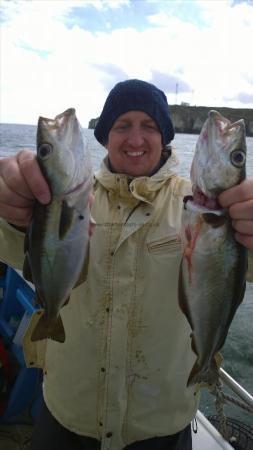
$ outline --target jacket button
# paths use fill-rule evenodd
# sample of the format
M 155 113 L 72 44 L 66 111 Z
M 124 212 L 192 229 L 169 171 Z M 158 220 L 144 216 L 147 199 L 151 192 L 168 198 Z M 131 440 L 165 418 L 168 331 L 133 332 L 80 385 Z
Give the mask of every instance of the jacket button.
M 101 372 L 105 372 L 105 368 L 103 366 L 101 369 Z
M 107 439 L 108 438 L 112 437 L 112 432 L 107 432 L 106 435 Z
M 147 211 L 146 216 L 150 216 L 151 214 L 152 213 L 148 212 Z

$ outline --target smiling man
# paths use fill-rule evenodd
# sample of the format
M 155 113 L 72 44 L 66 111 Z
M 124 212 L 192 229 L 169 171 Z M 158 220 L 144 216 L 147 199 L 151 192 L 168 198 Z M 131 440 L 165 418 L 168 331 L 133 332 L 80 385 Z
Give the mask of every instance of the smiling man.
M 174 131 L 165 94 L 154 85 L 140 80 L 127 80 L 116 85 L 109 94 L 95 130 L 96 139 L 107 148 L 108 154 L 95 176 L 92 215 L 97 223 L 90 242 L 88 266 L 84 268 L 85 281 L 73 290 L 69 302 L 61 311 L 66 337 L 64 344 L 48 339 L 44 364 L 40 346 L 32 353 L 39 356 L 35 364 L 44 366 L 44 404 L 35 429 L 31 450 L 192 450 L 191 424 L 198 406 L 197 386 L 187 386 L 187 381 L 196 358 L 191 346 L 191 329 L 178 304 L 178 279 L 181 256 L 181 245 L 178 238 L 180 228 L 183 199 L 191 190 L 190 182 L 175 174 L 173 168 L 177 160 L 169 144 L 174 137 Z M 17 267 L 22 267 L 24 235 L 9 224 L 28 226 L 33 209 L 35 198 L 46 204 L 50 199 L 50 192 L 33 154 L 27 150 L 13 157 L 0 160 L 0 240 L 0 258 Z M 253 180 L 248 180 L 220 195 L 220 203 L 230 211 L 236 232 L 236 238 L 249 249 L 253 249 Z
M 108 151 L 111 170 L 133 176 L 149 176 L 157 170 L 160 165 L 161 154 L 162 150 L 174 137 L 174 128 L 170 117 L 168 104 L 165 94 L 155 86 L 149 83 L 139 80 L 127 80 L 129 81 L 119 83 L 112 89 L 106 101 L 99 120 L 95 129 L 95 136 L 100 143 L 106 147 Z
M 139 176 L 150 175 L 160 161 L 162 144 L 160 131 L 154 120 L 149 117 L 146 113 L 139 111 L 130 111 L 130 112 L 120 115 L 113 125 L 109 133 L 107 147 L 112 172 L 125 173 L 132 176 Z

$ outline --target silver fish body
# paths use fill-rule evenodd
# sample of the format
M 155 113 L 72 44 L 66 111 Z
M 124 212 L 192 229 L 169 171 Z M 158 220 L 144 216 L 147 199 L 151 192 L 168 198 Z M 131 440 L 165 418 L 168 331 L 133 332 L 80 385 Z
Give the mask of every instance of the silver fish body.
M 212 384 L 218 381 L 218 373 L 216 359 L 217 354 L 224 344 L 231 323 L 235 313 L 244 296 L 246 281 L 247 259 L 247 250 L 235 240 L 231 221 L 226 211 L 221 210 L 217 201 L 217 195 L 224 190 L 237 184 L 245 178 L 246 149 L 244 121 L 239 121 L 233 124 L 223 117 L 217 111 L 211 111 L 207 120 L 203 126 L 196 148 L 191 170 L 191 177 L 193 189 L 193 197 L 185 199 L 182 221 L 183 256 L 180 269 L 179 284 L 179 301 L 181 308 L 188 320 L 192 330 L 192 346 L 197 358 L 188 380 L 188 385 L 202 382 Z
M 26 257 L 23 270 L 25 278 L 30 279 L 35 285 L 37 300 L 45 311 L 33 333 L 32 338 L 34 340 L 49 338 L 60 341 L 65 341 L 65 335 L 59 312 L 62 306 L 67 303 L 71 291 L 78 281 L 88 250 L 89 235 L 88 231 L 90 214 L 88 203 L 92 180 L 92 174 L 90 156 L 83 140 L 82 133 L 74 109 L 70 109 L 52 119 L 39 118 L 37 133 L 37 161 L 48 183 L 52 197 L 50 203 L 46 205 L 36 203 L 32 220 L 27 232 L 25 249 Z

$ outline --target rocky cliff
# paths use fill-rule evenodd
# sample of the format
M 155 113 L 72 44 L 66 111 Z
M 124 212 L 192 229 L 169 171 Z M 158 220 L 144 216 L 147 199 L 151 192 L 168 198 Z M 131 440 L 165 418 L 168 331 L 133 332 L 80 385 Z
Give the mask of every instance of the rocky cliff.
M 170 105 L 170 110 L 176 133 L 180 133 L 199 134 L 202 126 L 207 117 L 208 113 L 211 109 L 214 109 L 233 122 L 240 119 L 244 119 L 246 127 L 246 132 L 247 136 L 253 136 L 253 109 L 235 109 L 223 107 L 210 107 L 178 105 Z M 98 118 L 92 119 L 89 122 L 88 128 L 94 129 Z

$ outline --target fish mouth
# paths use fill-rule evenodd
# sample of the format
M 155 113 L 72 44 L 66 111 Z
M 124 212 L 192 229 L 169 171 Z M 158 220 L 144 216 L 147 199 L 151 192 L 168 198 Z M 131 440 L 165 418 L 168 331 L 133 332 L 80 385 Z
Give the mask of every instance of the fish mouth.
M 208 209 L 217 210 L 223 209 L 222 208 L 220 204 L 219 205 L 218 197 L 208 197 L 198 186 L 193 192 L 193 200 L 196 204 L 204 207 Z
M 75 186 L 71 189 L 64 192 L 62 196 L 67 197 L 65 196 L 69 196 L 74 193 L 75 194 L 90 188 L 91 183 L 91 179 L 89 177 L 88 179 L 84 179 L 82 182 Z
M 195 209 L 193 210 L 199 209 L 204 211 L 202 212 L 207 212 L 212 213 L 218 215 L 224 215 L 225 211 L 220 204 L 217 196 L 215 197 L 208 197 L 201 189 L 197 187 L 193 192 L 193 195 L 186 196 L 184 199 L 184 205 L 185 209 L 189 209 L 189 205 L 191 209 Z M 187 202 L 189 204 L 186 206 Z

